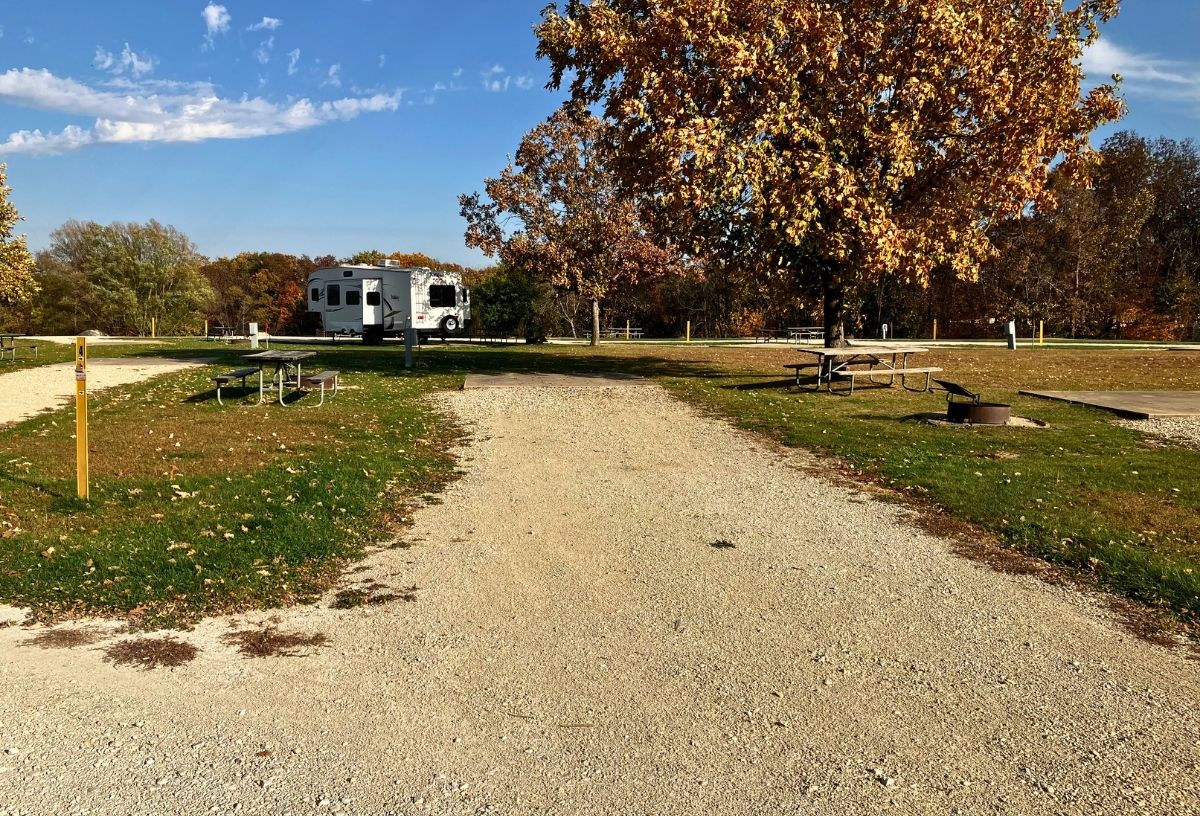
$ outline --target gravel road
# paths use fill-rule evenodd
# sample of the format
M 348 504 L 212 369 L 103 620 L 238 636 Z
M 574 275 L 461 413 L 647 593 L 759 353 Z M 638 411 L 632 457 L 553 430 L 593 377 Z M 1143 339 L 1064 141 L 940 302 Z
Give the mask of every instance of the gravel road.
M 74 363 L 61 363 L 22 369 L 0 374 L 0 425 L 16 422 L 59 407 L 75 397 Z M 90 360 L 88 367 L 88 389 L 92 391 L 128 384 L 193 366 L 199 363 L 161 358 L 102 358 Z
M 1002 575 L 953 555 L 949 543 L 914 529 L 903 510 L 811 475 L 802 455 L 781 453 L 681 405 L 654 386 L 604 388 L 484 389 L 445 395 L 444 402 L 474 433 L 463 453 L 464 477 L 416 515 L 400 547 L 378 552 L 347 583 L 375 582 L 414 598 L 338 611 L 324 604 L 277 613 L 280 629 L 329 635 L 330 644 L 294 657 L 246 658 L 220 640 L 235 625 L 268 621 L 270 614 L 210 621 L 182 636 L 204 650 L 186 667 L 142 672 L 106 664 L 99 648 L 123 637 L 108 626 L 101 644 L 72 650 L 23 646 L 37 629 L 0 628 L 0 813 L 509 814 L 1194 814 L 1200 812 L 1200 661 L 1132 637 L 1093 598 L 1026 578 Z

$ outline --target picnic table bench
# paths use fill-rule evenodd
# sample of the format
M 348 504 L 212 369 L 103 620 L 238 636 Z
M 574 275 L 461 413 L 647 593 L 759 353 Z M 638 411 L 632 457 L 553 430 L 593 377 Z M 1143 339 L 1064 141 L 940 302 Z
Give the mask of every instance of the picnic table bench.
M 924 348 L 911 346 L 903 347 L 878 345 L 874 346 L 849 346 L 838 348 L 798 348 L 801 353 L 813 355 L 816 359 L 808 362 L 785 364 L 783 368 L 795 371 L 797 387 L 802 387 L 801 372 L 805 369 L 814 369 L 815 390 L 820 390 L 823 383 L 832 394 L 834 380 L 849 381 L 848 395 L 853 395 L 857 380 L 863 378 L 874 384 L 893 387 L 898 377 L 902 387 L 908 390 L 930 391 L 932 374 L 942 372 L 941 368 L 925 366 L 917 367 L 907 365 L 910 356 L 929 351 Z M 924 388 L 910 388 L 907 384 L 907 375 L 925 375 Z M 887 377 L 887 382 L 877 381 L 875 377 Z M 867 368 L 850 368 L 863 365 Z
M 216 393 L 218 404 L 223 405 L 221 394 L 221 388 L 228 385 L 232 381 L 240 379 L 242 387 L 246 388 L 246 379 L 250 376 L 257 374 L 261 375 L 262 370 L 260 366 L 254 366 L 235 370 L 224 374 L 213 377 L 216 387 Z M 260 392 L 260 403 L 262 401 Z
M 327 383 L 332 382 L 332 389 L 331 396 L 336 396 L 338 388 L 338 382 L 339 372 L 335 370 L 328 370 L 312 375 L 306 375 L 300 378 L 301 387 L 320 387 L 320 399 L 317 408 L 324 404 Z
M 4 333 L 0 335 L 0 357 L 7 353 L 14 362 L 16 358 L 16 352 L 18 348 L 28 349 L 33 351 L 33 356 L 36 358 L 38 354 L 38 344 L 34 343 L 17 343 L 16 341 L 26 336 L 25 335 Z

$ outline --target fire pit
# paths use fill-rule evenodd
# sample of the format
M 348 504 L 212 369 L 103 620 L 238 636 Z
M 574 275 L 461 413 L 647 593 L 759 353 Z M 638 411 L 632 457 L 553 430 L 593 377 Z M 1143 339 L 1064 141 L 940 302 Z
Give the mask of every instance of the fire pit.
M 947 392 L 947 419 L 952 422 L 962 424 L 993 425 L 1007 425 L 1011 417 L 1011 406 L 1007 404 L 981 402 L 981 396 L 956 383 L 936 379 L 937 384 Z

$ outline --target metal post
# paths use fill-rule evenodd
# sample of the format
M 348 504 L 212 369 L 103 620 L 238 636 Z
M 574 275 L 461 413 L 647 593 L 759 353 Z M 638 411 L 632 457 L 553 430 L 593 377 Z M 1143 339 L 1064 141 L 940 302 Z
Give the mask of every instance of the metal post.
M 937 332 L 938 322 L 936 318 L 933 320 L 932 333 L 932 337 L 931 339 L 936 341 L 937 337 Z
M 76 416 L 77 493 L 80 499 L 88 499 L 90 494 L 89 487 L 88 409 L 87 402 L 87 337 L 77 337 L 75 342 L 76 354 L 75 380 L 76 384 Z
M 157 327 L 156 321 L 156 317 L 151 317 L 151 338 L 157 338 L 156 325 Z
M 630 322 L 627 318 L 625 332 L 625 339 L 628 340 L 630 339 Z
M 404 329 L 405 359 L 405 368 L 410 370 L 413 366 L 413 347 L 415 339 L 415 331 L 410 324 Z
M 686 322 L 686 338 L 685 342 L 690 343 L 691 323 L 690 320 Z
M 1039 320 L 1038 337 L 1038 341 L 1039 345 L 1044 345 L 1044 320 Z

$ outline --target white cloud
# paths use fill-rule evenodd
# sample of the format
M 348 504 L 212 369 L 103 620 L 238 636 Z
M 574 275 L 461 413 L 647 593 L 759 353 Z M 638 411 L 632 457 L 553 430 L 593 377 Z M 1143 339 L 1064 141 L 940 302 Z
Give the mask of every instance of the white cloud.
M 1084 50 L 1081 65 L 1092 81 L 1103 81 L 1113 74 L 1120 75 L 1124 81 L 1122 86 L 1128 95 L 1193 103 L 1193 113 L 1200 113 L 1200 65 L 1193 64 L 1130 51 L 1105 38 L 1101 38 Z
M 459 67 L 452 73 L 452 77 L 457 78 L 461 77 L 464 73 L 463 68 Z
M 306 98 L 282 104 L 261 97 L 221 98 L 208 83 L 177 86 L 167 83 L 132 83 L 124 79 L 122 92 L 105 91 L 46 71 L 14 68 L 0 75 L 0 103 L 96 118 L 90 129 L 72 124 L 60 131 L 23 130 L 9 134 L 0 145 L 0 153 L 60 153 L 90 145 L 148 142 L 198 142 L 213 139 L 244 139 L 288 133 L 336 121 L 347 121 L 367 113 L 398 110 L 402 102 L 403 91 L 317 102 Z
M 275 38 L 273 34 L 266 40 L 262 42 L 254 52 L 256 58 L 259 63 L 264 65 L 268 63 L 270 59 L 270 55 L 275 43 Z
M 329 86 L 334 87 L 341 87 L 341 67 L 340 63 L 335 63 L 329 67 L 326 80 L 320 85 L 323 87 Z
M 387 57 L 385 54 L 380 54 L 378 58 L 378 67 L 382 68 L 386 65 Z
M 275 18 L 264 16 L 260 22 L 250 25 L 246 30 L 253 32 L 265 30 L 269 30 L 273 31 L 282 26 L 282 20 Z
M 207 48 L 213 47 L 215 34 L 228 32 L 232 17 L 224 6 L 211 3 L 205 6 L 201 13 L 206 25 L 205 43 Z
M 93 59 L 93 66 L 99 70 L 110 71 L 115 74 L 121 74 L 127 71 L 135 78 L 139 78 L 153 70 L 155 63 L 154 58 L 148 55 L 143 57 L 132 50 L 127 42 L 120 55 L 115 55 L 98 46 Z
M 494 64 L 480 73 L 483 88 L 487 91 L 499 93 L 508 91 L 511 85 L 522 91 L 531 89 L 534 84 L 533 77 L 526 75 L 514 77 L 505 71 L 504 67 L 498 64 Z M 456 72 L 455 77 L 460 74 L 461 70 Z
M 297 71 L 301 53 L 299 48 L 297 48 L 288 53 L 288 67 L 287 72 L 289 76 L 294 75 Z

